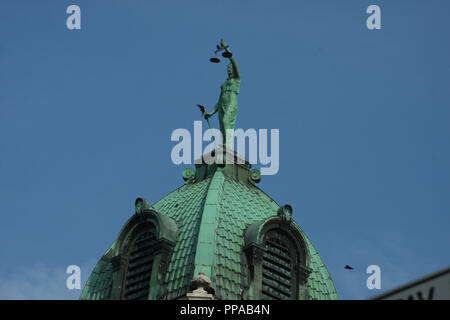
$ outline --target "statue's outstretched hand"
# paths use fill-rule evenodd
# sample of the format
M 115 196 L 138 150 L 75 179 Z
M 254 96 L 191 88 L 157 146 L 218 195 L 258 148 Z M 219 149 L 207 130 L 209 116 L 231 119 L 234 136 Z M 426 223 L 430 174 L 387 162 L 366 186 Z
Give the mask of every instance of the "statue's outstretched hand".
M 229 47 L 223 39 L 221 39 L 221 45 L 223 49 L 224 47 L 225 51 L 229 51 L 228 50 Z
M 213 114 L 209 113 L 205 113 L 204 118 L 206 119 L 204 120 L 208 120 Z

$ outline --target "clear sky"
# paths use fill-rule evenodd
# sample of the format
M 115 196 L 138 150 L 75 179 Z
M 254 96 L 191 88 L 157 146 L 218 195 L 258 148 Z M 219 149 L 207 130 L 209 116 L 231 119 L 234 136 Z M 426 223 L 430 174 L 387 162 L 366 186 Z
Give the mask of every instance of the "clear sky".
M 195 104 L 215 105 L 226 74 L 226 64 L 215 65 L 208 61 L 220 37 L 229 43 L 239 65 L 242 77 L 237 128 L 278 128 L 280 132 L 280 169 L 277 175 L 264 176 L 259 186 L 280 204 L 289 203 L 294 209 L 294 217 L 319 251 L 332 276 L 341 299 L 364 299 L 450 265 L 449 247 L 450 243 L 450 88 L 449 1 L 281 0 L 216 1 L 204 0 L 176 1 L 52 0 L 30 1 L 2 0 L 0 10 L 0 298 L 79 298 L 80 290 L 67 291 L 65 268 L 73 263 L 82 267 L 82 283 L 134 210 L 134 200 L 141 195 L 152 204 L 182 184 L 182 170 L 189 166 L 171 163 L 171 132 L 177 128 L 193 129 L 193 121 L 201 119 Z M 81 30 L 66 29 L 66 8 L 73 3 L 81 7 Z M 366 289 L 366 267 L 380 265 L 382 291 Z M 381 30 L 368 30 L 366 8 L 373 3 L 381 7 Z M 344 270 L 347 263 L 356 270 Z

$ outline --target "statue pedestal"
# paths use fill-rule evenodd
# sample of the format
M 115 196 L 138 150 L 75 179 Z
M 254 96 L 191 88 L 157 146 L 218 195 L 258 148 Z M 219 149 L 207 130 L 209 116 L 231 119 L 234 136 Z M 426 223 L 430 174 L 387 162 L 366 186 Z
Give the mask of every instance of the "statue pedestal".
M 215 163 L 221 165 L 231 164 L 236 164 L 248 167 L 249 168 L 251 167 L 250 163 L 242 156 L 235 151 L 229 148 L 224 145 L 220 145 L 213 151 L 202 155 L 202 157 L 194 160 L 194 164 L 198 165 L 205 164 L 209 165 Z

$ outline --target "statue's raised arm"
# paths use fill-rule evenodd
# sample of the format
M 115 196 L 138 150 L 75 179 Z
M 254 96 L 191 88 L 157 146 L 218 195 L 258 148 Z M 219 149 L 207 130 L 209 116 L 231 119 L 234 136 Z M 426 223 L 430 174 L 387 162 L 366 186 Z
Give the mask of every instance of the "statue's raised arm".
M 231 77 L 236 79 L 240 79 L 240 74 L 239 69 L 237 65 L 236 61 L 233 55 L 230 55 L 232 56 L 228 59 L 231 61 L 232 70 L 233 72 Z M 229 46 L 223 41 L 225 40 L 221 40 L 221 45 L 224 49 L 226 52 L 231 53 L 229 49 Z

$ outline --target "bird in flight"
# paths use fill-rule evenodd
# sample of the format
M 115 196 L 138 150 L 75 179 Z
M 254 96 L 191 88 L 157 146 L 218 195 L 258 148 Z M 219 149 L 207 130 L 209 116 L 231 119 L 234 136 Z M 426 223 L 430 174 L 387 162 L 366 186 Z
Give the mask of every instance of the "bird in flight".
M 348 265 L 347 264 L 344 268 L 349 270 L 353 270 L 354 268 Z

